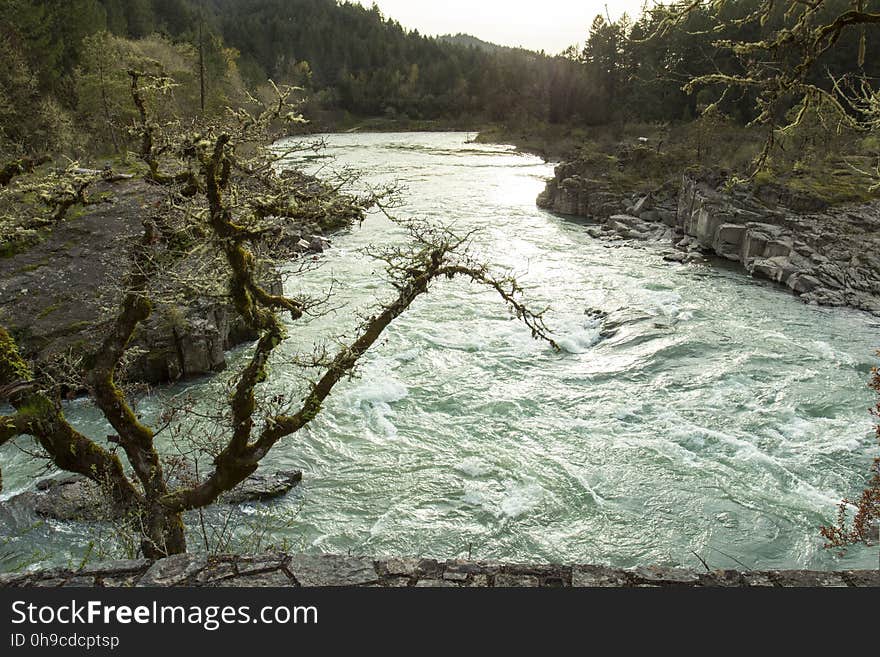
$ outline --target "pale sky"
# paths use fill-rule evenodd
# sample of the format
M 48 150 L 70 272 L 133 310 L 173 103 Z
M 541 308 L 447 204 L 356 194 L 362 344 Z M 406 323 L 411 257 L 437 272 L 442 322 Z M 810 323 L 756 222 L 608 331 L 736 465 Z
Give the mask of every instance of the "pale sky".
M 520 46 L 534 50 L 543 50 L 550 54 L 559 53 L 570 45 L 584 42 L 590 25 L 597 14 L 605 15 L 606 4 L 613 20 L 625 12 L 634 17 L 640 15 L 644 0 L 531 0 L 375 0 L 385 17 L 395 19 L 406 28 L 419 30 L 424 35 L 455 34 L 461 32 L 473 35 L 487 41 L 510 46 Z M 367 7 L 373 5 L 373 0 L 356 0 Z

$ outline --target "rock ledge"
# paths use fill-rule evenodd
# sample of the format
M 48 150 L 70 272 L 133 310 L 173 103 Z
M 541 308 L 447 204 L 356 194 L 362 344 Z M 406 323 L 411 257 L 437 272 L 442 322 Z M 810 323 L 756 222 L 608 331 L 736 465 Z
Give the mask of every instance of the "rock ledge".
M 703 265 L 710 256 L 738 263 L 751 275 L 778 283 L 810 305 L 846 306 L 880 315 L 880 201 L 829 207 L 812 206 L 808 198 L 795 198 L 742 189 L 728 190 L 723 177 L 710 172 L 682 175 L 679 185 L 668 184 L 651 192 L 616 189 L 609 181 L 592 179 L 588 164 L 574 162 L 560 165 L 537 201 L 538 206 L 558 214 L 581 217 L 594 222 L 586 231 L 596 239 L 654 241 L 675 248 L 664 257 L 670 262 Z

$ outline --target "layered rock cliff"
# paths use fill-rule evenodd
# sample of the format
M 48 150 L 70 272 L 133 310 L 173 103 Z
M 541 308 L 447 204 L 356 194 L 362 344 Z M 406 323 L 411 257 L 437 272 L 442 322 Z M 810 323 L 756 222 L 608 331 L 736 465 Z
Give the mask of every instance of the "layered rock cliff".
M 539 206 L 557 213 L 587 218 L 598 223 L 589 232 L 599 238 L 655 240 L 673 244 L 676 249 L 667 259 L 682 262 L 700 261 L 705 256 L 715 256 L 741 264 L 748 273 L 780 283 L 809 303 L 833 306 L 848 306 L 880 315 L 880 201 L 827 208 L 809 198 L 788 197 L 770 187 L 756 193 L 742 188 L 730 190 L 720 176 L 684 174 L 677 189 L 668 185 L 650 192 L 621 190 L 600 179 L 593 179 L 575 164 L 562 164 L 537 201 Z

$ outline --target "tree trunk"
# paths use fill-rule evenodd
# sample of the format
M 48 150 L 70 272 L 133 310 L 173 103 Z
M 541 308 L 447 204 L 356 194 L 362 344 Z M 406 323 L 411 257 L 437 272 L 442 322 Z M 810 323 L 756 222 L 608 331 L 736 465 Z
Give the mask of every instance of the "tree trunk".
M 205 78 L 204 47 L 204 14 L 202 9 L 200 17 L 199 30 L 199 69 L 200 91 L 200 105 L 201 111 L 204 115 L 205 109 L 206 83 Z
M 182 514 L 170 511 L 160 503 L 154 502 L 146 511 L 146 519 L 142 544 L 142 552 L 147 559 L 160 559 L 171 555 L 186 553 L 187 548 Z
M 122 153 L 115 127 L 110 110 L 106 87 L 104 72 L 104 68 L 103 63 L 99 65 L 101 97 L 103 111 L 108 130 L 114 147 L 114 152 L 118 155 Z

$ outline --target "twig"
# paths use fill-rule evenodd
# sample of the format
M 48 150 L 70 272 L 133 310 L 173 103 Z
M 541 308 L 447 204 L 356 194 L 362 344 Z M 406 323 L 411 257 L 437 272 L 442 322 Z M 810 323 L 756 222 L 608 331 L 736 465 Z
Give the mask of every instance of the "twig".
M 711 572 L 711 569 L 707 563 L 696 551 L 692 550 L 690 550 L 693 555 L 700 561 L 706 570 L 707 572 Z

